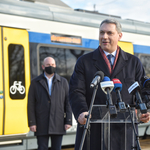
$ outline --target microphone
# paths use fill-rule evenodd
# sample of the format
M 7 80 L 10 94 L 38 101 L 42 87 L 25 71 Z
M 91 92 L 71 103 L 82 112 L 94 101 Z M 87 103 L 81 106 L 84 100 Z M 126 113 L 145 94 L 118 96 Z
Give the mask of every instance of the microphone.
M 145 88 L 144 92 L 145 91 L 144 93 L 143 91 L 144 99 L 146 101 L 144 101 L 146 105 L 147 108 L 150 109 L 150 80 L 147 76 L 143 76 L 141 79 L 141 83 L 144 89 Z
M 138 82 L 137 81 L 135 82 L 130 86 L 128 90 L 129 94 L 134 94 L 136 97 L 136 102 L 139 107 L 142 114 L 147 113 L 147 109 L 145 103 L 143 103 L 139 92 L 140 90 L 140 88 Z
M 124 102 L 122 102 L 122 100 L 120 92 L 122 89 L 122 82 L 121 84 L 120 80 L 115 78 L 115 79 L 112 80 L 114 84 L 114 88 L 113 91 L 115 91 L 117 95 L 117 107 L 119 107 L 120 112 L 125 112 L 126 111 L 126 107 Z
M 97 71 L 94 76 L 94 78 L 91 83 L 90 86 L 90 88 L 93 88 L 101 82 L 99 81 L 102 81 L 104 77 L 104 73 L 101 71 Z
M 144 101 L 146 105 L 147 109 L 150 109 L 150 95 L 145 95 L 144 98 L 145 101 Z
M 150 90 L 150 80 L 147 76 L 143 76 L 141 79 L 142 84 L 144 88 L 149 88 Z
M 110 81 L 109 77 L 105 76 L 103 80 L 100 84 L 101 88 L 106 95 L 107 100 L 106 103 L 107 107 L 109 108 L 109 112 L 111 117 L 114 118 L 118 115 L 117 114 L 116 106 L 113 105 L 112 100 L 110 93 L 113 89 L 114 87 L 113 81 Z

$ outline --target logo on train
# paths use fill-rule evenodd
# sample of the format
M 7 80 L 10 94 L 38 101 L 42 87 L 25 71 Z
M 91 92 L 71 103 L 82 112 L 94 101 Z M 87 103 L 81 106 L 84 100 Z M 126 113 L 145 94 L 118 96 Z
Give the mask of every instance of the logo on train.
M 20 94 L 24 94 L 25 92 L 25 87 L 22 85 L 20 84 L 23 82 L 19 81 L 14 81 L 13 85 L 10 87 L 10 93 L 12 94 L 16 94 L 17 90 Z

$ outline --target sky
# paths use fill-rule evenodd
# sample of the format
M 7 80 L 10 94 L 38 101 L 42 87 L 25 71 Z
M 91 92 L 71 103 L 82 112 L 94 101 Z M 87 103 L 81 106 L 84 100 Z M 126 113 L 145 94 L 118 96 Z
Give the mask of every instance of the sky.
M 145 22 L 149 22 L 150 24 L 150 0 L 102 0 L 104 1 L 100 0 L 60 0 L 70 6 L 71 8 L 76 9 L 82 9 L 94 11 L 99 11 L 97 12 L 107 14 L 119 16 L 123 19 L 131 19 Z M 95 9 L 94 9 L 94 5 L 95 5 Z

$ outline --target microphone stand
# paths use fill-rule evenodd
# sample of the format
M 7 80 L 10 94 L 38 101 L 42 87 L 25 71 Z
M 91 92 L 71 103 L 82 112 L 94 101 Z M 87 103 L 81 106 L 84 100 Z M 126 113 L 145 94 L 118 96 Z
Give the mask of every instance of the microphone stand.
M 128 103 L 127 106 L 130 116 L 133 128 L 135 136 L 136 136 L 136 140 L 137 146 L 136 147 L 132 147 L 132 149 L 136 148 L 137 150 L 141 150 L 140 144 L 139 141 L 139 137 L 136 131 L 135 126 L 133 122 L 133 118 L 132 117 L 130 107 Z
M 84 130 L 81 141 L 80 145 L 79 150 L 82 150 L 85 138 L 88 128 L 89 128 L 90 118 L 93 106 L 96 94 L 98 87 L 98 86 L 97 84 L 94 88 L 94 89 L 91 101 L 88 115 L 86 116 L 87 118 L 86 124 L 84 126 Z

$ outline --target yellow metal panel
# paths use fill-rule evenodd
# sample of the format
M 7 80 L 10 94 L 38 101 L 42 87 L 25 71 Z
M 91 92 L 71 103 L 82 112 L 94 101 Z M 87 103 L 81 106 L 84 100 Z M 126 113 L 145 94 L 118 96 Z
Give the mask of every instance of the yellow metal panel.
M 129 42 L 127 42 L 119 41 L 118 44 L 121 48 L 123 50 L 126 52 L 131 53 L 129 54 L 134 54 L 133 48 L 133 44 Z
M 27 123 L 27 99 L 28 91 L 30 83 L 30 78 L 29 53 L 29 45 L 28 32 L 25 30 L 20 29 L 4 28 L 3 31 L 4 46 L 4 62 L 5 66 L 4 70 L 5 78 L 4 85 L 5 83 L 5 102 L 6 106 L 5 113 L 5 128 L 4 133 L 5 135 L 12 134 L 16 134 L 27 133 L 29 130 Z M 11 99 L 9 95 L 9 66 L 8 61 L 9 63 L 8 56 L 8 48 L 9 44 L 13 44 L 22 45 L 24 48 L 24 57 L 25 63 L 24 61 L 25 67 L 25 80 L 26 94 L 24 99 L 18 100 Z
M 0 91 L 3 91 L 3 73 L 2 69 L 3 71 L 2 60 L 2 42 L 1 35 L 2 37 L 1 30 L 1 26 L 0 28 Z M 3 99 L 0 99 L 0 135 L 2 135 L 3 127 Z M 3 94 L 0 94 L 1 97 Z

